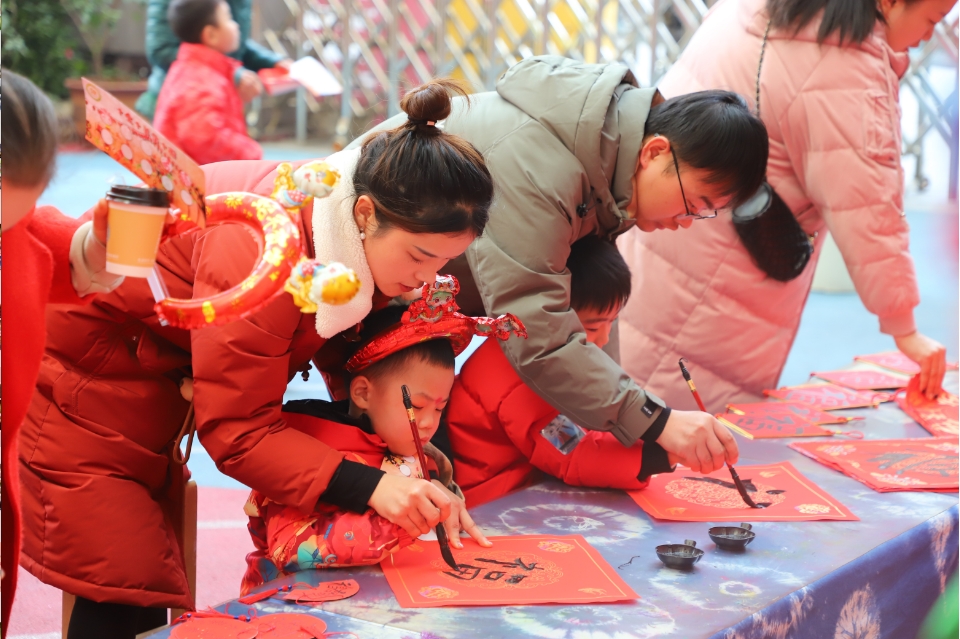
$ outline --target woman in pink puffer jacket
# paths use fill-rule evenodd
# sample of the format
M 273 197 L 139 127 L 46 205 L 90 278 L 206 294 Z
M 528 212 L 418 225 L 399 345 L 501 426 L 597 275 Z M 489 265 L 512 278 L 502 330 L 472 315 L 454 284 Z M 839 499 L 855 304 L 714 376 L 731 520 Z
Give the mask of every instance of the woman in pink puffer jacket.
M 934 25 L 950 11 L 956 0 L 877 0 L 881 20 L 863 0 L 721 0 L 709 13 L 681 57 L 658 86 L 665 97 L 707 89 L 733 89 L 754 103 L 762 38 L 771 14 L 775 16 L 766 46 L 761 77 L 761 115 L 771 139 L 767 178 L 808 235 L 818 234 L 812 259 L 800 276 L 785 284 L 768 277 L 755 265 L 735 231 L 729 212 L 713 221 L 698 221 L 683 232 L 647 234 L 634 230 L 620 237 L 619 245 L 633 272 L 635 293 L 620 317 L 621 356 L 625 371 L 677 408 L 692 407 L 692 400 L 678 373 L 677 360 L 682 356 L 690 360 L 709 411 L 720 411 L 726 402 L 751 399 L 776 384 L 796 334 L 826 230 L 833 234 L 864 306 L 878 316 L 881 331 L 895 338 L 898 349 L 922 366 L 922 386 L 929 396 L 939 393 L 945 367 L 945 347 L 917 332 L 912 309 L 920 302 L 913 263 L 908 251 L 908 226 L 903 213 L 903 173 L 900 163 L 899 79 L 909 66 L 906 50 L 931 36 Z

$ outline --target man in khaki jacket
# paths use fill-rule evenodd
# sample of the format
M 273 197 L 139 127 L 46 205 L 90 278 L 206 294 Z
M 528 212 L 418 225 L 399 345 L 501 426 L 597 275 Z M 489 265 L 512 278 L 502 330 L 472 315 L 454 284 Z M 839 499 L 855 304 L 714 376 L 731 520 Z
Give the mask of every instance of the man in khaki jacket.
M 455 100 L 452 115 L 436 125 L 467 139 L 484 155 L 498 190 L 486 230 L 448 270 L 459 277 L 462 290 L 458 300 L 466 313 L 494 315 L 513 312 L 525 323 L 530 339 L 504 341 L 502 348 L 521 378 L 545 400 L 584 429 L 612 432 L 625 447 L 639 440 L 655 441 L 692 469 L 707 473 L 737 460 L 737 445 L 728 431 L 708 413 L 672 411 L 657 397 L 639 387 L 619 366 L 615 338 L 607 353 L 587 342 L 584 329 L 570 305 L 570 274 L 565 266 L 572 242 L 591 233 L 612 240 L 636 224 L 642 231 L 684 228 L 747 199 L 761 185 L 767 161 L 767 134 L 761 122 L 750 114 L 742 98 L 728 92 L 712 91 L 663 101 L 655 89 L 640 89 L 628 68 L 621 64 L 586 64 L 553 55 L 524 60 L 503 74 L 495 91 Z M 395 128 L 406 116 L 400 114 L 377 128 Z

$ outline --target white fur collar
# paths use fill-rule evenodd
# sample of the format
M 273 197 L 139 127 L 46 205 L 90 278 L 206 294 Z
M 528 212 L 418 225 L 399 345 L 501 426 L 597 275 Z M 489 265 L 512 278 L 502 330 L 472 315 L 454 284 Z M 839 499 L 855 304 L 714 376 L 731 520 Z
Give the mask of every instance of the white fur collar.
M 361 282 L 359 292 L 351 301 L 343 305 L 335 306 L 320 303 L 316 315 L 316 330 L 321 337 L 330 338 L 362 321 L 372 309 L 372 299 L 375 286 L 372 275 L 366 260 L 363 246 L 353 212 L 356 199 L 353 187 L 353 174 L 360 155 L 360 149 L 339 151 L 326 158 L 326 162 L 340 173 L 340 180 L 328 197 L 313 200 L 313 235 L 316 259 L 322 263 L 339 262 L 354 270 Z

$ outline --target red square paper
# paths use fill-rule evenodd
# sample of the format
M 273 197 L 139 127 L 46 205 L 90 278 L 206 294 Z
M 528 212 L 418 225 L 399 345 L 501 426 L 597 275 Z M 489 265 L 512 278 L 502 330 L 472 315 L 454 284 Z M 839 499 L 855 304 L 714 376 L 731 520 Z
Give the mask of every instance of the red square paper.
M 490 537 L 493 548 L 482 548 L 471 539 L 463 539 L 464 549 L 450 548 L 460 569 L 454 572 L 442 559 L 436 542 L 419 541 L 389 556 L 380 564 L 388 582 L 402 608 L 457 606 L 552 604 L 590 604 L 638 599 L 638 595 L 617 575 L 615 570 L 579 535 L 565 536 L 525 535 Z
M 816 377 L 844 387 L 856 390 L 868 390 L 897 389 L 905 387 L 908 381 L 907 377 L 874 370 L 845 370 L 841 371 L 816 372 L 812 374 Z
M 960 403 L 957 396 L 943 391 L 937 399 L 931 400 L 919 391 L 919 376 L 915 376 L 910 382 L 905 392 L 898 394 L 896 401 L 899 407 L 924 428 L 935 436 L 951 436 L 956 437 L 960 431 Z
M 764 395 L 773 398 L 788 401 L 808 403 L 824 411 L 853 408 L 874 407 L 881 402 L 892 400 L 891 394 L 854 390 L 829 383 L 809 383 L 790 387 L 785 387 L 775 390 L 765 390 Z
M 898 351 L 880 353 L 855 357 L 854 360 L 875 364 L 902 374 L 911 375 L 920 373 L 920 366 L 911 360 L 905 355 Z M 948 364 L 947 365 L 948 370 L 953 370 L 957 369 L 957 364 Z
M 790 412 L 772 413 L 752 413 L 744 414 L 728 413 L 717 415 L 719 421 L 741 435 L 750 439 L 782 438 L 795 437 L 829 436 L 833 433 L 812 422 L 806 420 L 797 415 Z
M 755 509 L 745 504 L 737 491 L 727 467 L 706 475 L 684 468 L 677 471 L 653 476 L 645 490 L 628 491 L 633 500 L 648 514 L 654 518 L 673 521 L 721 522 L 726 521 L 761 521 L 860 520 L 844 506 L 802 475 L 788 461 L 775 464 L 737 467 L 738 474 L 746 485 L 753 501 L 770 503 L 767 508 Z
M 727 404 L 727 411 L 739 414 L 763 415 L 787 413 L 792 413 L 808 421 L 819 425 L 842 424 L 859 418 L 838 415 L 824 411 L 810 404 L 798 402 L 776 401 L 739 404 Z
M 868 440 L 848 443 L 818 442 L 793 442 L 790 447 L 881 492 L 903 491 L 958 490 L 958 458 L 960 447 L 956 438 L 926 438 L 890 440 Z

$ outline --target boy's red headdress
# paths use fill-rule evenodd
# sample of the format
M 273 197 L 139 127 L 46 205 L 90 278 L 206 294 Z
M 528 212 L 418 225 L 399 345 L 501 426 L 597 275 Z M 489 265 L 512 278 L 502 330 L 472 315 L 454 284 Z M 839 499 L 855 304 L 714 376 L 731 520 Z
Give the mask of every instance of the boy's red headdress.
M 449 339 L 453 347 L 454 354 L 458 355 L 466 349 L 474 335 L 493 336 L 505 341 L 512 333 L 526 339 L 527 334 L 523 323 L 513 314 L 505 314 L 495 319 L 487 317 L 470 317 L 460 313 L 454 296 L 459 292 L 459 285 L 455 276 L 439 276 L 431 286 L 424 286 L 421 298 L 411 304 L 401 318 L 400 322 L 377 335 L 350 358 L 345 367 L 347 371 L 353 373 L 362 370 L 392 354 L 419 342 L 435 339 Z

